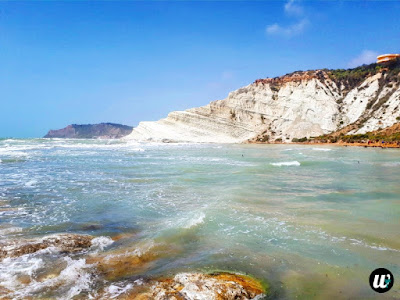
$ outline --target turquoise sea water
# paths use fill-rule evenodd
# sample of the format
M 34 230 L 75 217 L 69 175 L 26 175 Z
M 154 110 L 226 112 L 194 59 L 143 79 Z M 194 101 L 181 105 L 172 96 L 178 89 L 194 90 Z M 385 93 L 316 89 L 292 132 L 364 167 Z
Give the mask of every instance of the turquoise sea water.
M 247 273 L 268 283 L 270 287 L 268 298 L 275 299 L 374 299 L 377 295 L 369 287 L 368 278 L 371 271 L 381 266 L 389 269 L 396 276 L 392 291 L 379 296 L 400 299 L 400 151 L 396 149 L 287 145 L 148 144 L 105 140 L 58 140 L 32 139 L 28 140 L 2 139 L 0 145 L 0 237 L 3 241 L 40 237 L 45 235 L 69 232 L 103 237 L 102 244 L 89 255 L 114 255 L 134 251 L 139 254 L 157 252 L 153 260 L 134 271 L 104 279 L 86 259 L 88 254 L 37 253 L 20 258 L 9 258 L 0 262 L 0 294 L 15 297 L 88 297 L 111 283 L 121 288 L 138 279 L 172 275 L 182 271 L 203 271 L 222 270 Z M 53 275 L 39 278 L 40 274 L 51 272 L 52 268 L 57 269 Z M 29 276 L 29 281 L 20 281 L 22 276 Z

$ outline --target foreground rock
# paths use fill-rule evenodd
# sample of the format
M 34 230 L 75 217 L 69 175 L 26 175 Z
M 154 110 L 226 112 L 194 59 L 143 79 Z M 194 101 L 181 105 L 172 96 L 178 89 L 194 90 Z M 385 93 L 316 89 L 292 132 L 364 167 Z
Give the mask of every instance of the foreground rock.
M 29 240 L 0 241 L 0 299 L 32 299 L 36 297 L 50 299 L 130 299 L 155 300 L 174 299 L 203 300 L 224 299 L 230 300 L 237 299 L 260 299 L 267 291 L 259 281 L 244 275 L 225 273 L 204 274 L 200 273 L 180 273 L 171 278 L 155 278 L 142 277 L 157 260 L 168 257 L 179 249 L 171 250 L 170 245 L 156 244 L 152 242 L 146 242 L 135 244 L 132 248 L 114 249 L 105 252 L 101 251 L 113 242 L 109 237 L 93 237 L 85 235 L 71 234 L 60 234 Z
M 226 99 L 212 102 L 206 106 L 180 111 L 172 112 L 164 119 L 154 122 L 142 122 L 125 138 L 141 141 L 158 141 L 236 143 L 248 141 L 258 142 L 275 141 L 291 142 L 295 138 L 313 137 L 335 132 L 343 128 L 349 128 L 349 134 L 363 133 L 391 126 L 400 119 L 400 76 L 400 62 L 388 68 L 383 68 L 375 64 L 347 70 L 320 70 L 304 72 L 300 71 L 277 78 L 260 79 L 251 84 L 230 93 Z
M 166 279 L 155 283 L 150 287 L 150 291 L 137 295 L 135 299 L 149 300 L 152 299 L 158 300 L 171 299 L 204 300 L 223 299 L 225 300 L 248 299 L 260 299 L 264 295 L 265 291 L 260 282 L 247 276 L 237 274 L 223 273 L 214 274 L 190 273 L 181 273 L 176 275 L 173 279 Z
M 21 256 L 27 254 L 31 254 L 43 249 L 50 247 L 54 247 L 58 248 L 62 252 L 76 252 L 81 251 L 92 246 L 93 237 L 87 235 L 67 234 L 61 234 L 59 235 L 55 235 L 49 236 L 39 239 L 32 240 L 28 240 L 8 241 L 0 242 L 0 260 L 6 257 L 16 257 Z
M 101 123 L 99 124 L 91 124 L 81 125 L 73 124 L 66 127 L 62 129 L 56 130 L 50 130 L 43 138 L 111 138 L 121 138 L 131 133 L 133 127 L 119 124 L 109 123 Z
M 100 253 L 106 247 L 113 243 L 112 239 L 104 236 L 94 237 L 86 235 L 72 234 L 58 234 L 35 239 L 5 240 L 0 241 L 0 299 L 76 299 L 79 295 L 79 299 L 87 299 L 87 295 L 94 291 L 94 287 L 102 280 L 97 274 L 96 266 L 86 263 L 86 257 Z

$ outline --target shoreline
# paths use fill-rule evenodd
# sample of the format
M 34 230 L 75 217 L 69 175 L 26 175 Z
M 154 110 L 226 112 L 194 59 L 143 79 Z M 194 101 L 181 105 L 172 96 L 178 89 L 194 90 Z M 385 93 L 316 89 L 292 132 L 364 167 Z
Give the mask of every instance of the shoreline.
M 354 147 L 375 148 L 382 148 L 399 149 L 400 147 L 397 143 L 373 143 L 367 144 L 369 143 L 352 143 L 340 142 L 334 143 L 324 142 L 326 143 L 318 142 L 292 142 L 288 143 L 280 142 L 246 142 L 249 144 L 269 144 L 273 145 L 276 144 L 289 145 L 293 144 L 300 145 L 307 145 L 318 146 L 316 145 L 325 146 L 323 145 L 332 146 L 338 146 L 347 147 L 349 146 Z

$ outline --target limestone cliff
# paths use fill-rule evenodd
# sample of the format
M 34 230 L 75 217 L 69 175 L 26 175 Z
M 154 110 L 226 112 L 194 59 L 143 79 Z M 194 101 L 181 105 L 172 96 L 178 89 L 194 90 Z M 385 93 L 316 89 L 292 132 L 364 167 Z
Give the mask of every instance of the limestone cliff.
M 117 124 L 111 123 L 102 123 L 98 124 L 89 124 L 81 125 L 73 124 L 61 129 L 55 130 L 50 130 L 43 138 L 121 138 L 131 133 L 132 131 L 132 127 L 124 125 Z
M 288 143 L 294 138 L 312 137 L 343 130 L 347 133 L 362 133 L 390 126 L 400 120 L 400 63 L 384 67 L 374 64 L 347 70 L 332 70 L 298 71 L 281 77 L 255 80 L 255 82 L 230 93 L 226 99 L 212 102 L 206 106 L 180 111 L 171 112 L 166 118 L 155 122 L 141 122 L 126 138 L 143 141 L 177 141 L 234 143 L 252 141 L 281 140 Z

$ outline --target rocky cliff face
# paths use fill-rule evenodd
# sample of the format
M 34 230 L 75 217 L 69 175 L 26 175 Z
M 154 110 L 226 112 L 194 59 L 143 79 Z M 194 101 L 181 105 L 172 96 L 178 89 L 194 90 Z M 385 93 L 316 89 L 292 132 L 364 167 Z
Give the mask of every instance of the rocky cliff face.
M 171 112 L 166 118 L 155 122 L 141 122 L 126 138 L 144 141 L 176 141 L 233 143 L 251 141 L 280 140 L 290 142 L 294 138 L 313 137 L 342 130 L 346 133 L 363 133 L 390 126 L 400 120 L 400 63 L 384 67 L 373 64 L 349 70 L 320 70 L 303 72 L 299 71 L 281 77 L 257 80 L 253 83 L 230 93 L 226 99 L 212 102 L 206 106 L 180 111 Z
M 101 123 L 99 124 L 93 124 L 79 125 L 75 124 L 69 125 L 63 129 L 55 130 L 50 130 L 43 138 L 121 138 L 131 133 L 133 127 L 118 124 L 110 123 Z

